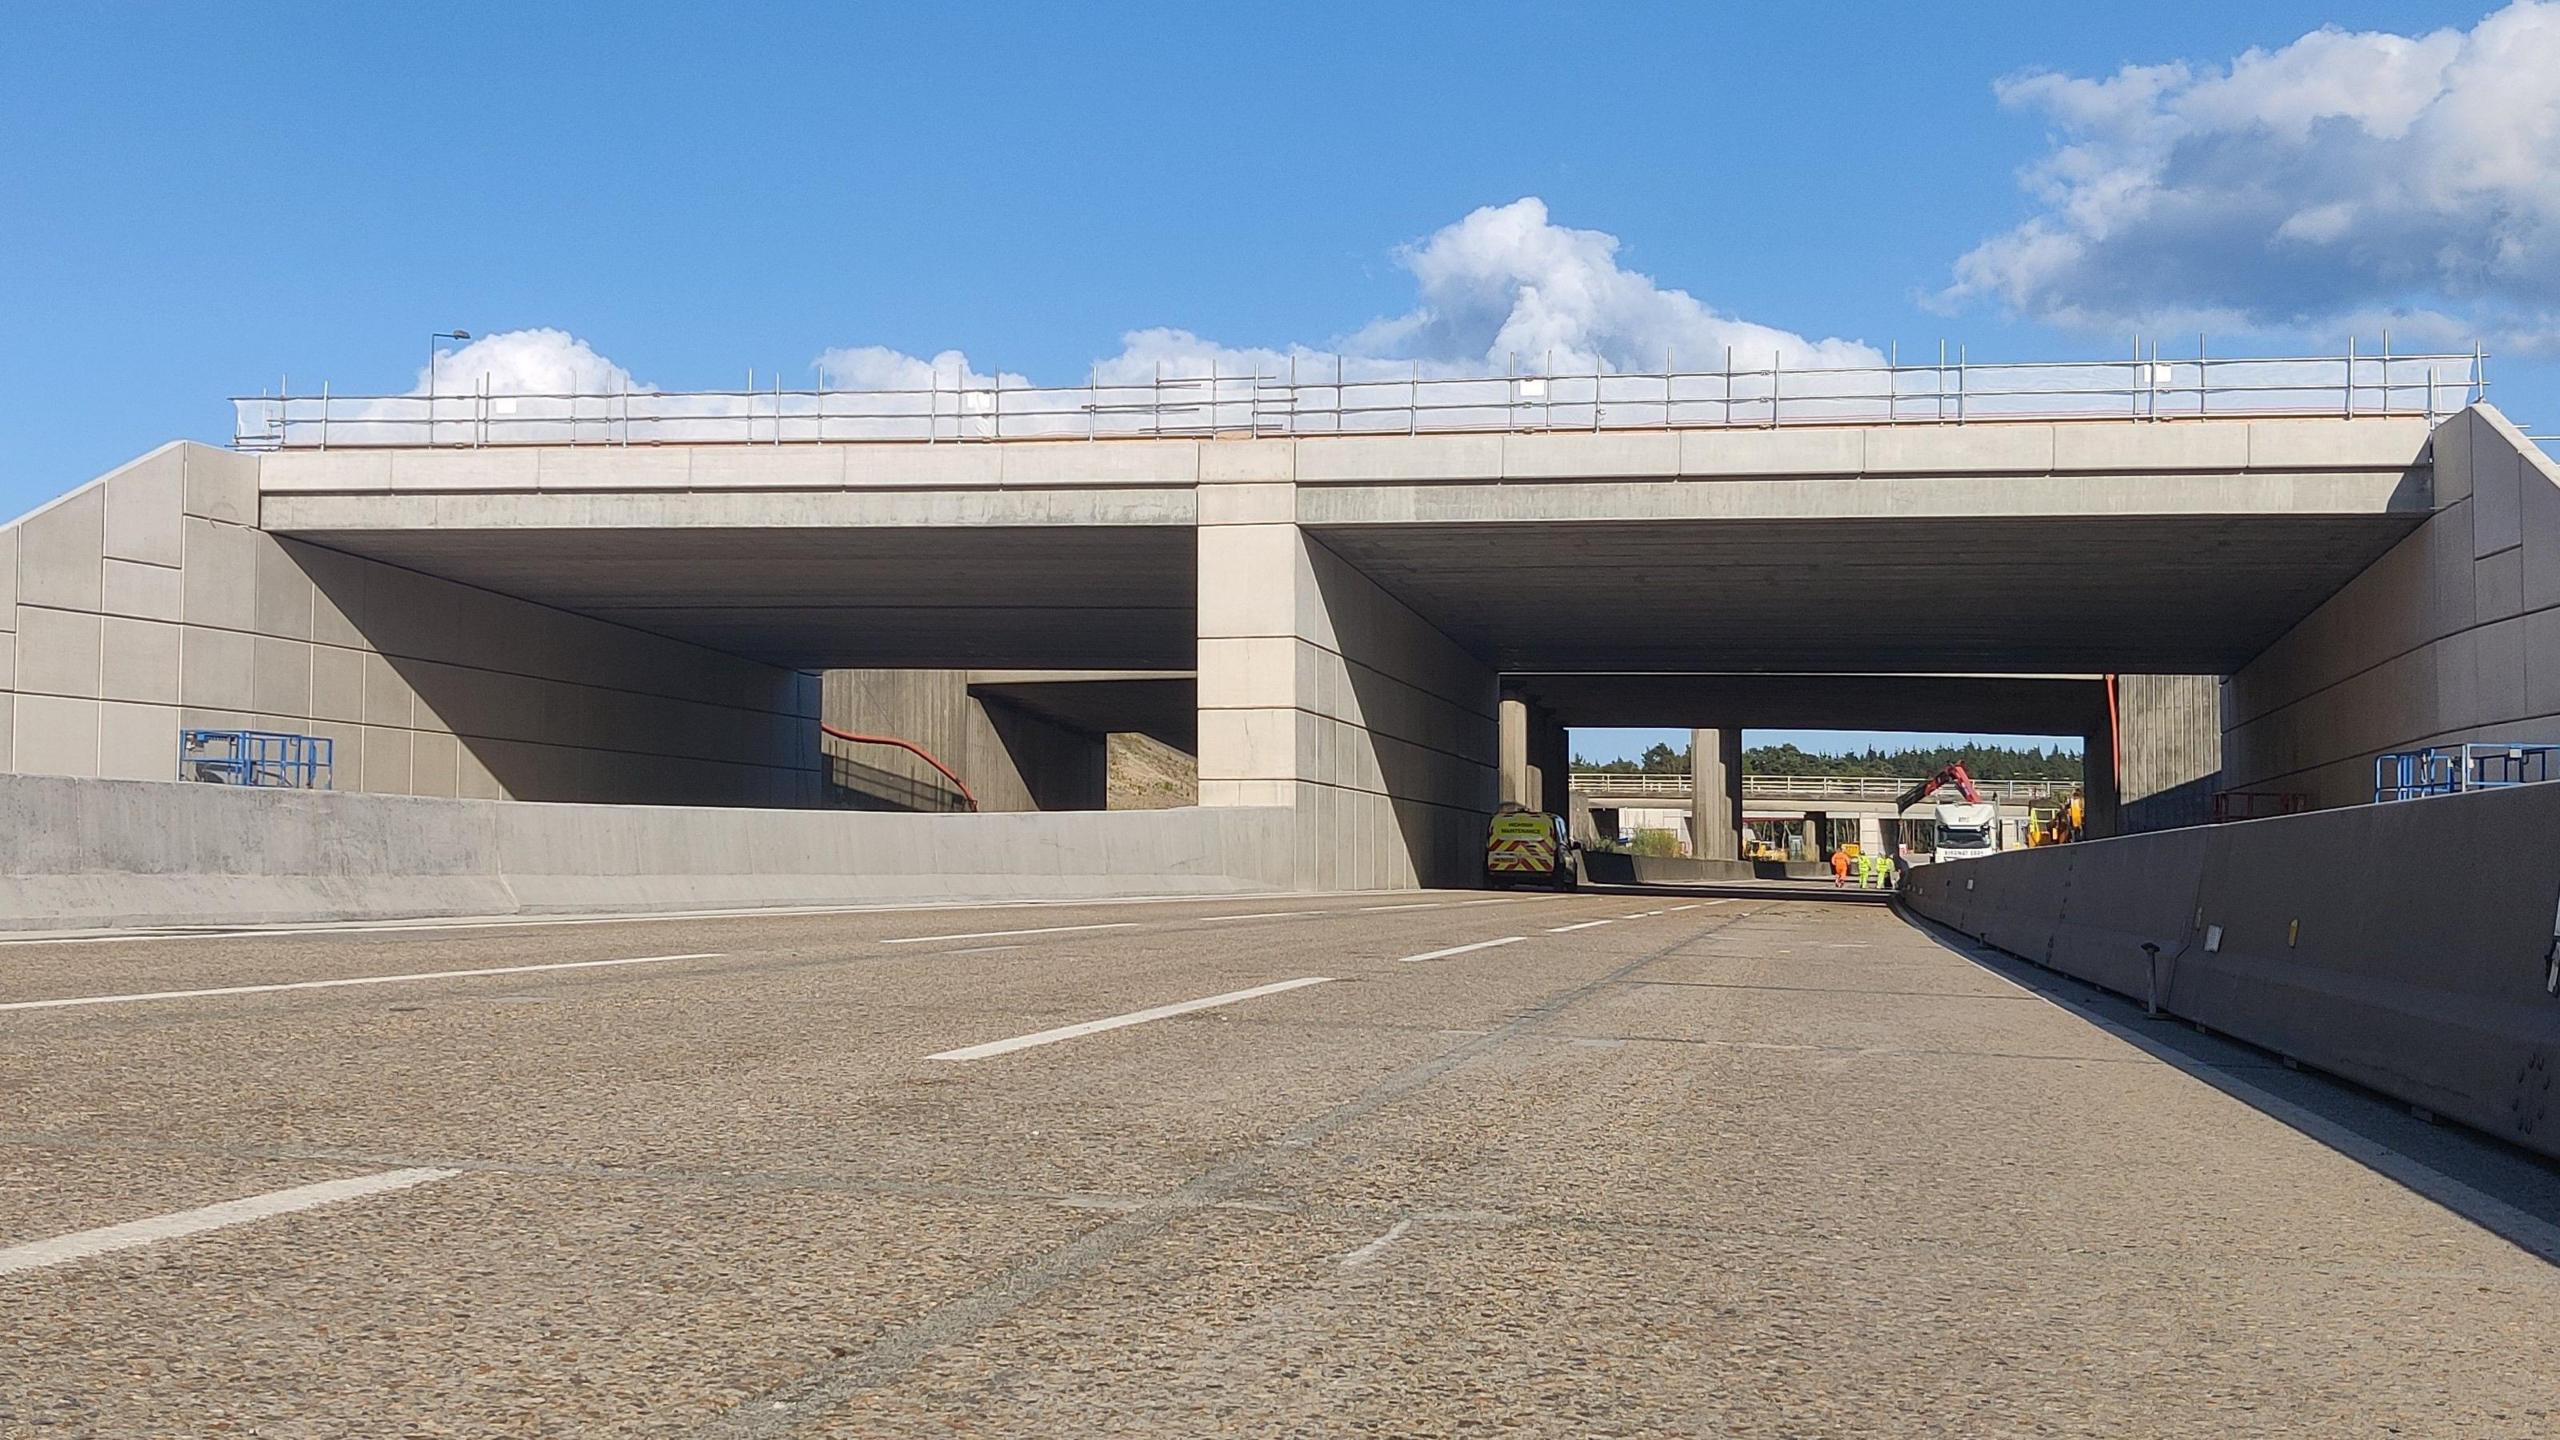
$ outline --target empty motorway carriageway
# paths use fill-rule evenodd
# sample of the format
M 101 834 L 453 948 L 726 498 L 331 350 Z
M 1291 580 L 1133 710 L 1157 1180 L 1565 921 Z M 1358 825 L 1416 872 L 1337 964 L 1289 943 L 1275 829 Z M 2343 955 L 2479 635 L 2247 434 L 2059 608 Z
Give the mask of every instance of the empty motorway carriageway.
M 2560 786 L 2538 784 L 2560 738 L 2560 470 L 2481 397 L 2475 356 L 1300 384 L 1272 376 L 1056 391 L 270 398 L 243 401 L 235 446 L 167 445 L 0 529 L 0 1434 L 871 1436 L 916 1434 L 2516 1435 L 2560 1433 Z M 1894 895 L 1763 877 L 1736 859 L 1746 727 L 2038 732 L 2085 743 L 2090 841 L 1917 868 Z M 1569 811 L 1568 726 L 1688 726 L 1696 853 L 1680 882 L 1481 892 L 1484 823 L 1501 803 Z M 1106 757 L 1130 735 L 1175 758 L 1159 809 L 1110 809 Z
M 1514 897 L 1449 892 L 484 923 L 411 922 L 24 942 L 1 948 L 0 1433 L 865 1436 L 973 1434 L 2550 1435 L 2560 1318 L 2560 1174 L 2525 1155 L 1868 903 L 1679 891 Z

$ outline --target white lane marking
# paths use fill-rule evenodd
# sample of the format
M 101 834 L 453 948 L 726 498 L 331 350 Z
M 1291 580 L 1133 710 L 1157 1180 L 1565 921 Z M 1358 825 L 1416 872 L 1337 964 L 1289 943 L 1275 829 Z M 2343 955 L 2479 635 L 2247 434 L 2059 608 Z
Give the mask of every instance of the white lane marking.
M 1689 911 L 1702 907 L 1695 903 L 1670 907 L 1674 912 Z
M 1453 902 L 1453 908 L 1463 908 L 1473 906 L 1525 903 L 1566 898 L 1560 895 L 1549 896 L 1510 896 L 1457 902 Z
M 1108 922 L 1104 923 L 902 937 L 884 939 L 879 943 L 893 945 L 953 940 L 984 939 L 1133 928 L 1140 928 L 1139 922 Z
M 1359 913 L 1376 913 L 1434 908 L 1441 908 L 1444 902 L 1422 902 L 1416 903 L 1363 906 L 1359 908 Z
M 1398 963 L 1410 963 L 1434 960 L 1507 945 L 1520 942 L 1527 937 L 1511 936 L 1452 947 L 1399 958 Z
M 365 986 L 448 979 L 641 965 L 676 961 L 726 958 L 723 951 L 396 974 L 154 992 L 61 998 L 0 1003 L 0 1011 L 31 1010 Z
M 1547 933 L 1566 933 L 1615 923 L 1607 919 L 1599 919 L 1547 928 Z
M 1399 1239 L 1411 1228 L 1412 1220 L 1398 1220 L 1381 1235 L 1343 1256 L 1339 1268 L 1347 1269 L 1358 1268 L 1369 1263 Z
M 1635 912 L 1617 918 L 1629 920 L 1641 918 L 1646 918 L 1654 912 Z
M 925 1058 L 938 1061 L 971 1061 L 1117 1029 L 1329 982 L 1332 977 L 1309 976 L 1215 995 L 937 1053 Z
M 448 1169 L 410 1168 L 311 1184 L 101 1228 L 83 1231 L 0 1250 L 0 1276 L 47 1267 L 108 1253 L 448 1178 L 461 1172 Z
M 1315 917 L 1324 913 L 1319 911 L 1290 911 L 1286 912 L 1263 912 L 1234 915 L 1222 915 L 1194 917 L 1195 923 L 1210 923 L 1233 921 Z

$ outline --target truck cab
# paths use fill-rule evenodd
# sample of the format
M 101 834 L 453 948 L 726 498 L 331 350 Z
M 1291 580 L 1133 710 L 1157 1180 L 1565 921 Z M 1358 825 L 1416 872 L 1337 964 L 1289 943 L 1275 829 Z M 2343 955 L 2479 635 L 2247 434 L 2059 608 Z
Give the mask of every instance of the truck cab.
M 1998 805 L 1985 801 L 1942 803 L 1934 806 L 1938 837 L 1933 859 L 1940 861 L 1981 857 L 1997 853 L 2000 848 Z

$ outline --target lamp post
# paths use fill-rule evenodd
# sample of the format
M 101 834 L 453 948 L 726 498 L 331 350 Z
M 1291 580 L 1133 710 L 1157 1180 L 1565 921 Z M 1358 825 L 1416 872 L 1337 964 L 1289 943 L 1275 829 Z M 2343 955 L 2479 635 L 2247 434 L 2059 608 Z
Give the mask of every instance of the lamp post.
M 436 342 L 442 340 L 468 341 L 472 338 L 469 332 L 458 330 L 447 332 L 432 332 L 430 338 L 430 356 L 427 381 L 427 444 L 431 448 L 435 437 L 437 361 L 439 352 Z

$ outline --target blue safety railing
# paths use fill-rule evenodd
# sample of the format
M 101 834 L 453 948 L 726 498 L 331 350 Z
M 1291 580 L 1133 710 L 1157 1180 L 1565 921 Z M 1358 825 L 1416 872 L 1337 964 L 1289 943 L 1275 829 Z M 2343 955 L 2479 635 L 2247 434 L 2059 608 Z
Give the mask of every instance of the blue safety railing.
M 2473 743 L 2383 754 L 2376 759 L 2374 802 L 2379 803 L 2560 780 L 2560 744 Z
M 318 789 L 333 787 L 334 740 L 298 733 L 219 729 L 190 729 L 181 733 L 180 770 L 183 779 L 253 787 Z

